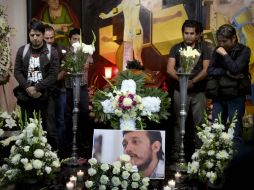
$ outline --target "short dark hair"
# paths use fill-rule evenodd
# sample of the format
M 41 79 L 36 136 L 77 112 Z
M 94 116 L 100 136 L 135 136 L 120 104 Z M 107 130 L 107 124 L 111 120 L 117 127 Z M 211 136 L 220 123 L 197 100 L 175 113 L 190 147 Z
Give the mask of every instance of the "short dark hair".
M 55 32 L 54 28 L 50 25 L 46 24 L 44 25 L 45 27 L 45 31 L 54 31 Z
M 32 19 L 29 24 L 28 27 L 28 32 L 30 33 L 31 30 L 35 30 L 39 31 L 44 34 L 45 32 L 45 28 L 44 24 L 40 21 L 36 19 Z
M 143 131 L 146 132 L 147 135 L 149 139 L 151 144 L 152 144 L 156 141 L 159 141 L 161 144 L 160 150 L 157 152 L 157 156 L 159 160 L 164 160 L 164 153 L 162 149 L 162 137 L 160 131 Z M 134 131 L 123 131 L 123 136 L 128 133 L 132 132 L 136 132 Z
M 80 29 L 76 28 L 72 28 L 74 29 L 70 30 L 69 34 L 69 38 L 70 38 L 74 35 L 82 35 L 80 33 Z
M 234 27 L 232 25 L 228 24 L 223 24 L 225 25 L 220 26 L 216 33 L 217 38 L 218 36 L 222 36 L 226 38 L 227 39 L 232 39 L 235 35 L 236 37 L 236 31 Z
M 186 27 L 195 28 L 195 30 L 196 34 L 200 34 L 201 33 L 201 29 L 200 26 L 197 21 L 193 20 L 185 20 L 185 21 L 182 26 L 182 33 L 183 33 Z

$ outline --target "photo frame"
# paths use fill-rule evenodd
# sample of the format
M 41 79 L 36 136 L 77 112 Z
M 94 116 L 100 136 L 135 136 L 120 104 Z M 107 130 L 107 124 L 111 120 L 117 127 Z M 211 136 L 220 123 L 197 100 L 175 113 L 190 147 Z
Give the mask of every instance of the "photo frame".
M 156 168 L 153 168 L 152 174 L 144 176 L 152 178 L 160 179 L 165 177 L 165 131 L 151 130 L 138 130 L 130 131 L 114 130 L 94 129 L 93 142 L 92 157 L 97 159 L 101 163 L 105 163 L 112 164 L 119 159 L 120 155 L 126 154 L 130 155 L 132 164 L 137 166 L 140 171 L 144 173 L 150 164 L 156 162 Z M 154 141 L 150 139 L 155 139 Z

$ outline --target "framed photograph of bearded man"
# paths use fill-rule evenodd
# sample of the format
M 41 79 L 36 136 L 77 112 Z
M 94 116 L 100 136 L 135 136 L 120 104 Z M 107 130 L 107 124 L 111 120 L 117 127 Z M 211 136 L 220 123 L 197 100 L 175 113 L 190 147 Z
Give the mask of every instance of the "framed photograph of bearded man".
M 120 156 L 127 153 L 130 157 L 132 164 L 137 166 L 138 170 L 144 174 L 144 176 L 152 178 L 164 178 L 165 174 L 165 131 L 153 130 L 135 130 L 131 131 L 113 130 L 109 130 L 95 129 L 93 139 L 93 147 L 92 156 L 98 160 L 98 162 L 111 164 L 119 159 Z
M 70 30 L 74 28 L 82 28 L 82 18 L 84 18 L 82 11 L 83 1 L 81 0 L 27 0 L 27 7 L 28 22 L 33 18 L 40 20 L 45 24 L 49 25 L 53 27 L 55 31 L 55 42 L 59 45 L 63 47 L 68 47 L 69 45 L 68 35 Z

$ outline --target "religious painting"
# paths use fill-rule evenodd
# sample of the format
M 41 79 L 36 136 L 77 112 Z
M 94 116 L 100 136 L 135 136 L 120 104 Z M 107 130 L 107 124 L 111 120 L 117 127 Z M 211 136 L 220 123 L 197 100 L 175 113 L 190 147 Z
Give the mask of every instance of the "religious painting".
M 28 21 L 32 18 L 36 18 L 40 20 L 45 24 L 52 26 L 55 30 L 56 37 L 55 35 L 56 40 L 55 40 L 57 44 L 64 47 L 68 47 L 69 45 L 68 34 L 71 29 L 76 28 L 80 28 L 81 26 L 82 12 L 82 1 L 80 0 L 71 0 L 73 1 L 67 0 L 27 0 L 28 8 Z
M 97 20 L 99 44 L 99 56 L 116 65 L 119 70 L 125 70 L 126 64 L 128 60 L 136 59 L 146 68 L 153 70 L 161 70 L 165 71 L 169 50 L 174 44 L 182 41 L 181 26 L 186 19 L 194 19 L 199 20 L 200 5 L 200 1 L 181 1 L 149 0 L 118 0 L 108 2 L 99 7 Z
M 131 163 L 137 167 L 146 177 L 155 178 L 164 178 L 165 174 L 165 131 L 153 130 L 136 130 L 132 131 L 112 130 L 107 130 L 95 129 L 93 139 L 93 147 L 92 156 L 98 160 L 98 162 L 111 164 L 118 160 L 122 154 L 126 154 L 130 156 Z

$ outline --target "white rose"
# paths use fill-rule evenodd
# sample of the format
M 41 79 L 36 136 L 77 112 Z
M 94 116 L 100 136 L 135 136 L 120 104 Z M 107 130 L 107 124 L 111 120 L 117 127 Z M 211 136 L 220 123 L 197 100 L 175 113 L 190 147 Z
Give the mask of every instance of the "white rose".
M 93 165 L 97 164 L 97 160 L 94 158 L 92 158 L 88 160 L 89 164 L 92 165 Z
M 123 105 L 127 107 L 127 106 L 131 106 L 132 104 L 132 99 L 127 97 L 125 99 L 124 97 L 123 104 Z
M 130 156 L 126 154 L 124 154 L 120 156 L 120 160 L 125 162 L 129 162 L 130 160 Z
M 100 185 L 99 188 L 99 190 L 106 190 L 106 186 L 104 185 Z
M 16 156 L 15 154 L 11 160 L 11 163 L 15 165 L 18 164 L 19 160 L 20 162 L 21 155 L 20 154 L 16 154 Z
M 131 186 L 133 189 L 137 189 L 139 186 L 137 182 L 133 182 L 132 181 Z
M 125 189 L 128 187 L 128 182 L 125 180 L 121 182 L 121 186 L 124 190 Z
M 93 176 L 98 172 L 93 168 L 89 168 L 88 170 L 88 174 L 91 176 Z
M 123 171 L 122 174 L 122 178 L 124 179 L 128 179 L 130 175 L 131 174 L 127 171 Z
M 93 182 L 92 181 L 88 181 L 88 179 L 85 183 L 86 188 L 91 188 L 93 186 Z
M 107 184 L 109 180 L 109 179 L 106 175 L 102 175 L 100 178 L 100 183 L 103 184 Z
M 55 168 L 59 168 L 60 166 L 60 164 L 59 160 L 55 160 L 55 162 L 54 160 L 52 164 Z
M 139 173 L 133 173 L 132 176 L 132 180 L 135 181 L 139 181 L 140 180 L 140 176 Z
M 100 170 L 107 171 L 109 169 L 109 165 L 107 163 L 103 163 L 100 168 L 102 169 Z
M 22 158 L 21 161 L 22 164 L 27 164 L 28 163 L 28 159 L 26 158 Z
M 115 186 L 119 186 L 121 183 L 120 179 L 118 177 L 114 176 L 113 176 L 111 180 L 112 184 Z

